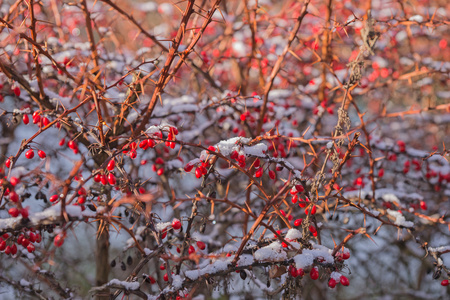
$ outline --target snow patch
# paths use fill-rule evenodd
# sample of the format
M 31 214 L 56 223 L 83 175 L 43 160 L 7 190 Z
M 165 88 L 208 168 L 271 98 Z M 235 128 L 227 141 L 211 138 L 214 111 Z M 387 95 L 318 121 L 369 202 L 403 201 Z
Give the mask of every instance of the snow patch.
M 283 260 L 287 258 L 287 254 L 286 253 L 283 249 L 281 243 L 277 241 L 278 242 L 274 242 L 269 245 L 259 249 L 254 254 L 255 259 L 259 261 L 263 261 L 267 260 L 272 261 L 278 261 Z

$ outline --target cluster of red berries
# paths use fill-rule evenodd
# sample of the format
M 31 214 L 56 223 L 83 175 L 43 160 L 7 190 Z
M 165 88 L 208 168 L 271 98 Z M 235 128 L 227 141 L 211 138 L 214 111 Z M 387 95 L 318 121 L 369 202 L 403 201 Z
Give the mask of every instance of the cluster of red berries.
M 35 247 L 34 243 L 41 243 L 41 237 L 40 233 L 36 233 L 31 228 L 28 233 L 24 233 L 20 234 L 15 242 L 13 240 L 14 237 L 6 233 L 0 237 L 0 251 L 4 251 L 5 254 L 10 255 L 15 255 L 17 252 L 17 245 L 21 245 L 22 247 L 26 248 L 29 253 L 35 252 Z
M 298 268 L 296 268 L 292 265 L 290 265 L 288 271 L 291 276 L 295 278 L 296 277 L 300 276 L 301 277 L 305 276 L 303 275 L 305 274 L 303 269 L 301 268 L 296 269 Z
M 21 214 L 24 219 L 28 218 L 29 214 L 28 209 L 26 208 L 22 208 L 22 209 L 15 207 L 13 207 L 9 209 L 8 212 L 13 218 L 17 217 Z
M 27 159 L 31 159 L 34 158 L 34 150 L 32 149 L 30 149 L 25 152 L 25 156 Z M 42 150 L 38 150 L 38 155 L 41 159 L 45 159 L 46 157 L 46 153 Z
M 210 166 L 209 162 L 205 162 L 201 161 L 198 165 L 195 170 L 195 174 L 196 178 L 199 178 L 207 174 L 208 169 Z M 184 170 L 187 172 L 191 172 L 194 166 L 194 165 L 189 163 L 185 165 Z
M 313 114 L 316 115 L 322 115 L 325 111 L 329 114 L 333 116 L 334 112 L 335 105 L 331 104 L 332 105 L 327 105 L 327 100 L 325 100 L 323 101 L 313 109 Z
M 159 157 L 157 157 L 155 161 L 155 163 L 152 167 L 152 170 L 159 176 L 161 176 L 164 172 L 164 165 L 165 163 L 163 158 Z
M 341 275 L 339 279 L 339 283 L 340 283 L 344 286 L 349 286 L 350 284 L 349 279 L 345 276 Z M 334 288 L 335 288 L 338 283 L 334 278 L 330 278 L 328 282 L 328 286 L 333 289 Z
M 304 276 L 304 270 L 301 268 L 297 269 L 292 265 L 290 265 L 288 271 L 291 276 L 295 278 L 299 276 L 302 277 Z M 314 266 L 310 271 L 309 275 L 312 280 L 317 280 L 319 277 L 319 270 L 317 266 Z M 348 278 L 342 275 L 341 275 L 339 279 L 339 282 L 344 286 L 349 286 L 350 283 Z M 338 283 L 335 278 L 330 278 L 328 282 L 328 286 L 331 288 L 335 288 Z

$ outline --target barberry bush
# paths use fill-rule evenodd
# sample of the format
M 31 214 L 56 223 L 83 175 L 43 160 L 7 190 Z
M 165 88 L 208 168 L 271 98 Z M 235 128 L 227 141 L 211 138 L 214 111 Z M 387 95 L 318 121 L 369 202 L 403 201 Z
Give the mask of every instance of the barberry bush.
M 446 299 L 450 272 L 450 151 L 450 95 L 449 4 L 445 1 L 250 0 L 242 1 L 122 1 L 5 0 L 0 2 L 0 131 L 0 288 L 2 297 L 40 299 L 92 298 L 103 299 L 281 299 L 341 299 L 389 297 L 395 299 Z

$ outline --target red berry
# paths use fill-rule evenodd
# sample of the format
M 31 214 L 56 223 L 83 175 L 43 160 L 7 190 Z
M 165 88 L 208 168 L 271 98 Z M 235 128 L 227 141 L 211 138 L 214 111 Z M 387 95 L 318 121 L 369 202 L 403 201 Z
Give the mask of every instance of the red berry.
M 166 272 L 163 277 L 164 281 L 168 282 L 167 281 L 169 280 L 168 275 Z
M 103 185 L 106 185 L 108 181 L 107 178 L 108 177 L 104 174 L 102 174 L 100 180 Z
M 31 253 L 35 251 L 35 246 L 34 245 L 30 243 L 27 247 L 26 247 L 29 253 Z
M 340 283 L 344 286 L 349 286 L 349 281 L 347 277 L 343 276 L 341 276 L 340 279 Z
M 316 280 L 319 278 L 319 272 L 317 267 L 313 267 L 311 271 L 310 270 L 310 275 L 311 279 Z
M 262 176 L 263 172 L 263 168 L 260 168 L 256 170 L 255 175 L 256 178 L 260 178 Z
M 27 114 L 24 114 L 23 117 L 23 122 L 25 125 L 29 124 L 29 118 Z
M 342 257 L 345 261 L 346 260 L 350 258 L 350 252 L 346 251 L 348 252 L 344 252 L 342 255 Z
M 38 114 L 34 115 L 36 114 L 33 114 L 33 124 L 35 124 L 40 123 L 41 119 L 40 115 Z
M 9 214 L 13 217 L 17 217 L 19 214 L 19 210 L 15 207 L 11 208 L 8 211 Z
M 449 284 L 449 280 L 442 280 L 441 283 L 442 286 L 448 286 Z
M 75 141 L 72 140 L 68 142 L 68 147 L 71 149 L 77 149 L 77 145 Z
M 12 167 L 11 166 L 11 159 L 8 158 L 5 163 L 5 166 L 8 168 Z
M 29 214 L 28 209 L 24 208 L 22 209 L 21 209 L 20 213 L 22 216 L 22 217 L 26 219 L 27 217 L 28 219 Z
M 11 247 L 11 254 L 14 255 L 17 253 L 17 248 L 16 244 L 13 244 Z
M 77 194 L 80 195 L 86 195 L 86 191 L 84 187 L 82 187 L 78 190 Z
M 211 153 L 216 151 L 216 148 L 213 146 L 209 146 L 208 149 L 210 152 Z
M 295 185 L 296 190 L 301 193 L 302 192 L 304 191 L 304 187 L 300 184 L 296 184 L 298 185 Z
M 4 251 L 6 248 L 6 242 L 2 240 L 0 242 L 0 251 Z
M 54 240 L 54 244 L 56 247 L 60 247 L 62 246 L 64 242 L 64 238 L 62 234 L 59 234 L 55 236 Z
M 296 226 L 296 227 L 301 225 L 302 221 L 302 219 L 296 219 L 294 222 L 294 226 Z
M 316 207 L 314 204 L 311 210 L 311 215 L 314 215 L 316 212 Z
M 294 195 L 291 200 L 293 204 L 297 203 L 298 199 L 298 196 L 296 195 Z
M 86 201 L 86 197 L 85 196 L 81 196 L 77 198 L 79 199 L 76 201 L 80 204 L 84 204 Z
M 102 175 L 98 173 L 94 176 L 94 181 L 98 183 L 99 181 L 100 183 L 101 179 Z
M 31 149 L 30 149 L 25 153 L 25 157 L 28 159 L 32 159 L 34 156 L 34 151 Z
M 107 177 L 108 183 L 111 185 L 115 185 L 116 183 L 116 179 L 114 175 L 115 174 L 109 173 Z
M 420 201 L 420 208 L 423 210 L 427 210 L 427 205 L 425 201 Z
M 163 264 L 160 265 L 160 270 L 165 270 L 165 265 Z
M 49 125 L 50 121 L 49 122 L 48 118 L 44 117 L 42 120 L 42 124 L 45 126 Z
M 7 246 L 4 253 L 7 255 L 11 254 L 11 247 L 9 246 Z
M 36 243 L 40 243 L 41 241 L 41 236 L 38 232 L 35 236 L 36 236 Z
M 10 201 L 14 202 L 18 202 L 19 201 L 19 197 L 17 193 L 15 191 L 11 191 L 9 194 Z
M 148 278 L 151 284 L 157 283 L 156 282 L 156 281 L 154 277 L 150 276 L 148 276 Z
M 260 166 L 260 160 L 258 159 L 256 159 L 254 163 L 254 167 L 257 168 L 261 167 Z
M 276 175 L 274 171 L 272 170 L 270 170 L 269 172 L 269 176 L 273 181 L 276 177 Z
M 192 245 L 189 247 L 189 251 L 188 249 L 189 254 L 195 253 L 195 249 Z
M 197 167 L 195 171 L 195 174 L 197 178 L 200 178 L 201 177 L 203 173 L 202 168 L 198 167 Z
M 164 160 L 160 157 L 158 157 L 155 161 L 156 164 L 164 164 Z
M 298 273 L 296 268 L 292 266 L 290 266 L 289 271 L 290 275 L 295 278 L 296 277 L 298 276 Z
M 189 172 L 193 169 L 193 165 L 189 164 L 186 164 L 184 168 L 185 172 Z
M 16 86 L 17 87 L 14 87 L 13 91 L 16 96 L 18 97 L 22 94 L 21 93 L 20 87 Z
M 181 221 L 177 219 L 175 219 L 172 221 L 172 225 L 173 229 L 178 230 L 180 229 L 182 225 L 181 226 Z
M 23 247 L 27 247 L 30 243 L 30 241 L 28 239 L 24 238 L 21 240 L 21 243 Z
M 144 140 L 140 142 L 139 145 L 140 148 L 145 150 L 146 149 L 148 148 L 148 140 Z
M 65 142 L 65 140 L 66 139 L 62 138 L 59 143 L 59 146 L 64 146 Z
M 46 154 L 43 150 L 39 150 L 38 152 L 38 156 L 42 159 L 45 159 L 46 158 Z
M 204 250 L 206 247 L 205 243 L 201 241 L 197 241 L 197 245 L 199 249 Z
M 401 141 L 397 141 L 397 144 L 399 148 L 400 153 L 401 152 L 405 152 L 406 150 L 405 144 L 404 142 L 400 140 Z
M 115 161 L 113 158 L 112 161 L 111 159 L 107 165 L 107 170 L 110 171 L 114 170 L 115 166 Z
M 137 152 L 135 150 L 131 150 L 128 155 L 130 155 L 128 156 L 132 159 L 135 159 L 137 156 Z
M 157 175 L 159 176 L 163 175 L 164 171 L 164 168 L 161 168 L 157 170 Z
M 20 183 L 20 179 L 19 179 L 16 177 L 11 177 L 10 182 L 12 186 L 15 186 Z
M 336 287 L 337 283 L 335 279 L 331 278 L 328 282 L 328 286 L 333 289 L 334 288 Z
M 153 148 L 155 145 L 155 141 L 153 139 L 149 139 L 147 140 L 148 142 L 148 147 Z
M 29 233 L 29 238 L 30 242 L 35 243 L 36 241 L 36 235 L 32 232 Z

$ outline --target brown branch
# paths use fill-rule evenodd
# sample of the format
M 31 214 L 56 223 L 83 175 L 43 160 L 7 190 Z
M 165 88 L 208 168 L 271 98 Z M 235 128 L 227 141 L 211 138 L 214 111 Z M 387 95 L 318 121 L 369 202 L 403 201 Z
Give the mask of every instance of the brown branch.
M 286 194 L 291 187 L 288 181 L 281 190 L 268 201 L 258 217 L 255 221 L 253 225 L 247 234 L 243 239 L 239 248 L 236 253 L 234 258 L 232 264 L 235 265 L 239 259 L 239 257 L 248 241 L 253 235 L 256 230 L 259 226 L 272 206 L 276 204 L 276 202 L 280 201 L 281 197 Z
M 82 0 L 81 3 L 81 7 L 83 11 L 85 17 L 86 29 L 89 42 L 91 50 L 92 59 L 94 64 L 94 66 L 97 71 L 98 65 L 98 53 L 97 53 L 95 41 L 92 28 L 92 20 L 87 5 L 86 0 Z
M 161 42 L 156 39 L 156 37 L 147 32 L 132 16 L 128 14 L 110 0 L 100 0 L 103 2 L 109 5 L 110 6 L 120 14 L 126 18 L 130 21 L 137 27 L 138 27 L 143 34 L 149 38 L 165 52 L 169 51 Z
M 328 0 L 327 7 L 326 5 L 325 28 L 322 37 L 323 42 L 322 43 L 322 55 L 321 59 L 322 65 L 322 70 L 321 77 L 322 81 L 319 87 L 318 94 L 318 98 L 319 102 L 325 101 L 325 91 L 327 84 L 327 78 L 326 78 L 329 61 L 332 54 L 330 52 L 331 48 L 330 47 L 331 39 L 330 22 L 332 11 L 332 0 Z
M 299 30 L 303 20 L 307 13 L 307 9 L 310 2 L 310 0 L 305 0 L 303 6 L 302 10 L 299 17 L 298 16 L 297 21 L 289 36 L 288 41 L 282 53 L 278 58 L 267 81 L 264 89 L 263 104 L 260 114 L 259 120 L 256 133 L 256 136 L 260 134 L 264 122 L 264 118 L 267 111 L 268 97 L 270 91 L 273 85 L 275 78 L 279 72 L 281 68 L 282 63 L 286 55 L 289 51 L 293 42 L 297 35 L 298 30 Z
M 49 101 L 48 97 L 41 98 L 40 93 L 34 92 L 30 86 L 28 81 L 14 69 L 12 65 L 7 64 L 3 59 L 0 59 L 0 70 L 9 78 L 20 84 L 27 92 L 30 96 L 33 101 L 42 109 L 42 105 L 49 109 L 53 110 L 54 106 Z
M 134 132 L 133 137 L 141 134 L 141 132 L 149 121 L 157 102 L 157 101 L 164 89 L 166 80 L 169 75 L 169 70 L 171 65 L 175 58 L 178 53 L 178 48 L 182 41 L 185 34 L 187 28 L 187 24 L 190 17 L 194 11 L 193 9 L 195 0 L 189 0 L 184 12 L 182 18 L 176 37 L 173 39 L 172 46 L 169 51 L 168 56 L 159 76 L 159 78 L 152 96 L 145 113 L 140 124 Z

